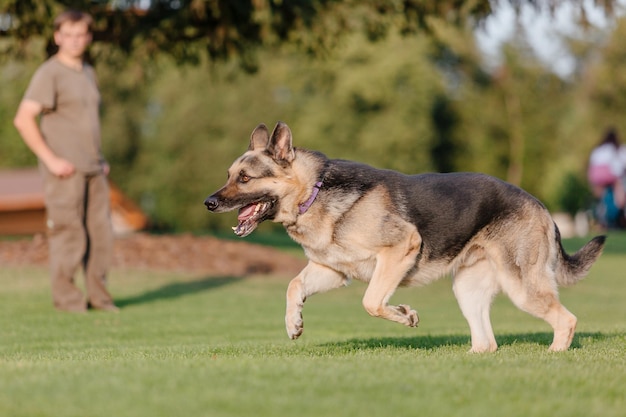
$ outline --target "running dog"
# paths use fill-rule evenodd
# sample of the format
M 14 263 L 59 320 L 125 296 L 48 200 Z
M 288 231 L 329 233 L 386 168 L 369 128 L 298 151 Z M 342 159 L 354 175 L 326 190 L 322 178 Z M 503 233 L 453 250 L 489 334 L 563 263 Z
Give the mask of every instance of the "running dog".
M 329 159 L 321 153 L 293 147 L 291 130 L 280 121 L 271 134 L 263 123 L 252 132 L 248 150 L 229 167 L 227 184 L 205 199 L 204 205 L 212 212 L 238 211 L 238 225 L 232 229 L 240 237 L 248 236 L 264 220 L 282 223 L 291 237 L 302 246 L 309 261 L 307 265 L 288 285 L 285 322 L 288 336 L 296 340 L 303 332 L 302 310 L 305 300 L 312 295 L 347 285 L 352 278 L 368 283 L 362 302 L 366 311 L 371 315 L 415 327 L 419 320 L 417 312 L 407 305 L 389 305 L 390 297 L 399 286 L 425 285 L 447 274 L 453 275 L 453 291 L 470 328 L 472 352 L 494 352 L 497 347 L 490 320 L 490 307 L 495 296 L 503 291 L 518 308 L 548 322 L 555 331 L 550 351 L 565 351 L 573 341 L 577 318 L 559 302 L 557 285 L 572 285 L 584 277 L 604 248 L 605 236 L 595 237 L 574 255 L 568 255 L 563 248 L 559 230 L 544 205 L 522 189 L 492 177 L 476 173 L 463 173 L 407 175 L 345 160 Z

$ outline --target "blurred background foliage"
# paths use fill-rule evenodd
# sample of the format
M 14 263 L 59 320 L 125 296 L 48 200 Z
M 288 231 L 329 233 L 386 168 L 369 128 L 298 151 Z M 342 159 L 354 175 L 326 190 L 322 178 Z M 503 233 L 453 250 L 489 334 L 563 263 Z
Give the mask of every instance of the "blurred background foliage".
M 577 65 L 571 76 L 562 79 L 536 57 L 521 32 L 502 48 L 502 60 L 496 68 L 487 66 L 472 33 L 497 4 L 486 0 L 424 1 L 222 1 L 214 0 L 104 1 L 0 0 L 0 71 L 4 85 L 0 92 L 0 168 L 31 166 L 37 164 L 11 124 L 13 115 L 33 72 L 51 50 L 51 17 L 68 6 L 84 8 L 96 16 L 96 36 L 89 55 L 98 73 L 103 99 L 103 149 L 112 166 L 111 179 L 144 208 L 156 229 L 172 231 L 217 232 L 235 223 L 234 217 L 209 215 L 201 202 L 225 182 L 228 165 L 246 149 L 250 133 L 258 123 L 287 122 L 293 131 L 295 146 L 320 150 L 330 157 L 356 160 L 407 173 L 465 171 L 481 171 L 518 184 L 545 202 L 551 210 L 574 212 L 588 204 L 585 174 L 587 156 L 609 125 L 626 132 L 626 77 L 624 73 L 626 20 L 615 15 L 615 24 L 603 30 L 587 26 L 582 12 L 580 22 L 587 36 L 567 39 Z M 600 2 L 609 16 L 613 11 L 614 1 Z

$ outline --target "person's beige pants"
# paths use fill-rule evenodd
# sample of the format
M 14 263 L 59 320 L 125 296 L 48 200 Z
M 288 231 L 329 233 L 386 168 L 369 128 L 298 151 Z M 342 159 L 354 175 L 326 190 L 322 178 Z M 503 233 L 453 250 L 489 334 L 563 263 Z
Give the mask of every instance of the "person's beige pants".
M 106 276 L 112 255 L 113 245 L 113 236 L 110 218 L 109 188 L 106 177 L 102 174 L 89 175 L 78 173 L 63 179 L 52 175 L 43 167 L 45 201 L 46 205 L 52 294 L 54 305 L 57 309 L 72 311 L 85 311 L 88 304 L 95 309 L 111 307 L 114 301 L 106 288 Z M 80 266 L 84 269 L 85 279 L 86 299 L 82 292 L 75 284 L 75 275 Z

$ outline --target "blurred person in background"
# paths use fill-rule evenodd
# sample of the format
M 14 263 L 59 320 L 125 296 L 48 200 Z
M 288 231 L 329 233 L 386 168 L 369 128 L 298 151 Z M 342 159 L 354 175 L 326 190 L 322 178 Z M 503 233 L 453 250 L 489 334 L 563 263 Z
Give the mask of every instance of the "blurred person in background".
M 59 311 L 84 312 L 89 308 L 110 311 L 118 311 L 106 287 L 106 277 L 113 249 L 113 235 L 109 209 L 109 191 L 107 179 L 109 167 L 102 155 L 100 140 L 100 95 L 93 67 L 84 61 L 84 54 L 92 39 L 92 16 L 72 9 L 61 14 L 54 20 L 54 40 L 59 50 L 40 66 L 33 76 L 16 113 L 14 124 L 26 144 L 38 158 L 43 180 L 47 219 L 52 295 L 54 305 Z M 81 265 L 84 270 L 86 295 L 75 285 L 74 277 Z
M 608 128 L 601 141 L 591 152 L 588 167 L 588 180 L 591 186 L 594 197 L 599 200 L 596 210 L 596 215 L 604 227 L 615 228 L 626 228 L 626 219 L 624 215 L 624 209 L 626 202 L 626 146 L 622 144 L 615 128 Z

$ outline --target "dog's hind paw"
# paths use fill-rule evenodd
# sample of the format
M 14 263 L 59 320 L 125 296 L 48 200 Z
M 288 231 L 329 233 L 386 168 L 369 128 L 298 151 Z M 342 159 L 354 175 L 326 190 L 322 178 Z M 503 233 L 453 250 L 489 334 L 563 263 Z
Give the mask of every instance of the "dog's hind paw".
M 405 324 L 410 327 L 417 327 L 419 322 L 419 317 L 416 311 L 407 305 L 402 304 L 397 306 L 398 312 L 405 316 L 407 321 Z

